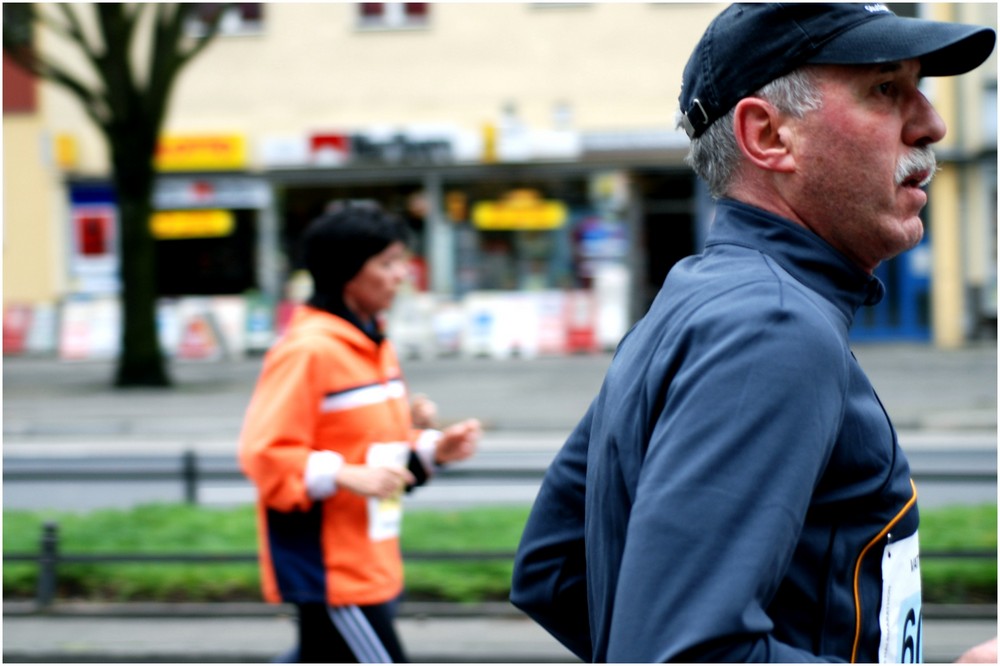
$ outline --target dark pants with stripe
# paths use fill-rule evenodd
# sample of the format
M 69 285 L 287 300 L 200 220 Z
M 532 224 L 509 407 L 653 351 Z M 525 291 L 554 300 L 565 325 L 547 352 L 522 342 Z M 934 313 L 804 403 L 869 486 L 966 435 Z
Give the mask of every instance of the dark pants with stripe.
M 408 662 L 393 625 L 397 602 L 369 606 L 330 606 L 320 603 L 298 604 L 299 618 L 299 650 L 298 661 L 302 663 L 398 663 Z

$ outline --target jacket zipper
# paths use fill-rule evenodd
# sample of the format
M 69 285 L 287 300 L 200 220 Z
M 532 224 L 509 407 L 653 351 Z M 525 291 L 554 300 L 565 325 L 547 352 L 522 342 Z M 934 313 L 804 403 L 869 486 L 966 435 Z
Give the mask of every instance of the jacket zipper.
M 860 571 L 863 560 L 872 548 L 885 537 L 890 543 L 892 538 L 891 531 L 916 503 L 917 497 L 917 492 L 915 484 L 911 477 L 910 482 L 912 493 L 911 497 L 904 506 L 893 518 L 863 549 L 856 562 L 853 583 L 856 619 L 855 636 L 851 656 L 851 663 L 856 663 L 858 647 L 861 635 L 861 623 L 862 613 L 859 586 Z

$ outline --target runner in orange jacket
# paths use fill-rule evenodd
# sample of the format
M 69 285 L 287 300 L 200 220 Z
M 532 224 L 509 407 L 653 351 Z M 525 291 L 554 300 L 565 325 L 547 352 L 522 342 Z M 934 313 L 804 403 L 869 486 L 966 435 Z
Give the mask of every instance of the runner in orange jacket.
M 406 658 L 393 627 L 395 601 L 403 590 L 403 571 L 398 539 L 402 512 L 400 496 L 404 488 L 424 483 L 438 465 L 470 457 L 480 434 L 479 422 L 470 419 L 440 431 L 414 429 L 407 391 L 395 351 L 377 328 L 376 315 L 388 308 L 405 274 L 405 227 L 375 207 L 352 204 L 320 217 L 304 234 L 306 264 L 313 276 L 315 291 L 309 303 L 297 309 L 283 338 L 268 352 L 245 418 L 240 447 L 241 466 L 258 489 L 259 546 L 263 593 L 267 602 L 291 602 L 299 608 L 299 661 L 405 662 Z

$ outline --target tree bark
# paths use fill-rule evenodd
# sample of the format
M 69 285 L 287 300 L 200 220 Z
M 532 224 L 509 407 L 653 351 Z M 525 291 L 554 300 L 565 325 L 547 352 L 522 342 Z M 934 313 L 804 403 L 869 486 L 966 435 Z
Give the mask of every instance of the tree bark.
M 148 127 L 136 127 L 132 132 L 128 125 L 109 130 L 120 135 L 109 139 L 114 165 L 114 177 L 118 198 L 121 234 L 120 268 L 122 289 L 122 344 L 115 376 L 115 385 L 119 387 L 132 386 L 164 387 L 172 385 L 158 338 L 155 242 L 150 232 L 149 221 L 152 211 L 151 198 L 155 176 L 150 157 L 154 152 L 155 141 L 148 138 Z

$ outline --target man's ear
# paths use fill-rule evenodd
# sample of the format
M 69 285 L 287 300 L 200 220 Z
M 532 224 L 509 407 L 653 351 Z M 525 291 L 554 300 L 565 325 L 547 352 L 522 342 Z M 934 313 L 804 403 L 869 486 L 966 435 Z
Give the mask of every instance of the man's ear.
M 736 106 L 733 125 L 736 141 L 741 151 L 749 161 L 759 168 L 770 171 L 789 172 L 794 170 L 795 162 L 790 140 L 792 136 L 791 130 L 787 123 L 787 117 L 766 100 L 755 97 L 743 98 Z

